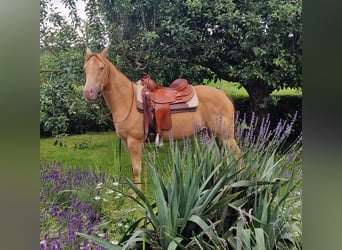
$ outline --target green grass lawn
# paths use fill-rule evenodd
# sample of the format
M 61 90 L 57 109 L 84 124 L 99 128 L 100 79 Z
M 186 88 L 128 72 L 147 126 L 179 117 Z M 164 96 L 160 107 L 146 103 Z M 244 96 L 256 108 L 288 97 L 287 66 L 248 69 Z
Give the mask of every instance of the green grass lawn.
M 40 159 L 49 163 L 60 162 L 66 168 L 78 166 L 82 169 L 88 168 L 103 171 L 113 176 L 119 176 L 117 175 L 127 176 L 130 180 L 132 176 L 127 149 L 121 143 L 121 155 L 119 149 L 120 140 L 113 131 L 99 133 L 91 132 L 85 134 L 66 136 L 62 141 L 64 146 L 54 145 L 55 138 L 44 138 L 40 139 Z M 158 150 L 157 159 L 161 160 L 168 156 L 168 143 L 165 142 L 164 146 Z M 154 144 L 145 144 L 145 148 L 143 153 L 143 157 L 146 157 L 148 153 L 154 153 Z
M 61 162 L 66 167 L 77 166 L 81 168 L 93 168 L 113 174 L 118 174 L 119 172 L 118 166 L 119 162 L 119 152 L 114 149 L 117 149 L 120 142 L 114 131 L 99 133 L 89 133 L 81 135 L 74 135 L 65 137 L 62 141 L 65 146 L 53 145 L 55 138 L 42 138 L 40 141 L 40 158 L 48 162 Z M 121 168 L 130 174 L 130 169 L 127 154 L 124 147 L 122 147 L 122 157 Z

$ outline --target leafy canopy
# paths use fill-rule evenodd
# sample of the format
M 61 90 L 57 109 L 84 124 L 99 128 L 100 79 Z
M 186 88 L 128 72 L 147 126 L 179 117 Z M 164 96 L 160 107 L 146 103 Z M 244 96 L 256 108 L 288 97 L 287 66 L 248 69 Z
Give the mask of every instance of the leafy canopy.
M 86 8 L 87 20 L 82 21 L 77 18 L 76 9 L 76 0 L 65 0 L 61 1 L 70 9 L 71 24 L 64 23 L 57 14 L 50 16 L 49 20 L 61 28 L 57 32 L 43 24 L 47 16 L 48 0 L 42 0 L 41 5 L 41 38 L 45 47 L 50 46 L 64 48 L 78 43 L 81 47 L 89 46 L 98 51 L 110 42 L 111 51 L 115 57 L 119 56 L 123 61 L 121 69 L 133 79 L 139 77 L 143 71 L 149 71 L 153 77 L 159 82 L 166 85 L 177 77 L 184 77 L 193 83 L 203 82 L 204 79 L 223 79 L 240 83 L 247 91 L 251 99 L 251 106 L 254 111 L 261 109 L 272 91 L 286 87 L 292 87 L 297 88 L 302 86 L 301 72 L 302 10 L 302 0 L 253 0 L 249 1 L 233 0 L 220 0 L 216 1 L 206 0 L 172 0 L 116 1 L 112 0 L 86 1 Z M 82 34 L 81 38 L 77 38 L 77 33 Z

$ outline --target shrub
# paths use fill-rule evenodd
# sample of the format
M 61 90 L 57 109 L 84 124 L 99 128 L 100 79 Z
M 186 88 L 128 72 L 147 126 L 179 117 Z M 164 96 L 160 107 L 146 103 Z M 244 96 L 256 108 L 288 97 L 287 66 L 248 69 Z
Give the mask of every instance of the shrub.
M 112 128 L 112 122 L 101 114 L 109 109 L 102 110 L 99 104 L 95 102 L 88 102 L 82 96 L 81 90 L 85 81 L 82 67 L 84 58 L 82 54 L 76 52 L 70 51 L 60 54 L 59 58 L 47 55 L 42 57 L 41 62 L 44 68 L 51 69 L 57 69 L 57 72 L 41 72 L 40 99 L 40 132 L 41 136 L 54 136 L 66 134 L 76 134 L 83 133 L 90 130 L 97 131 L 103 131 Z
M 271 128 L 269 129 L 274 129 L 276 127 L 279 120 L 283 120 L 284 121 L 293 119 L 294 114 L 297 114 L 297 116 L 290 135 L 289 136 L 288 141 L 292 142 L 301 134 L 302 128 L 302 96 L 294 96 L 284 95 L 275 97 L 276 101 L 267 103 L 267 107 L 269 111 L 269 116 L 268 118 L 271 122 Z M 249 114 L 248 117 L 249 121 L 252 117 L 250 110 L 250 105 L 248 96 L 241 98 L 233 98 L 235 107 L 237 111 L 237 116 L 244 114 Z

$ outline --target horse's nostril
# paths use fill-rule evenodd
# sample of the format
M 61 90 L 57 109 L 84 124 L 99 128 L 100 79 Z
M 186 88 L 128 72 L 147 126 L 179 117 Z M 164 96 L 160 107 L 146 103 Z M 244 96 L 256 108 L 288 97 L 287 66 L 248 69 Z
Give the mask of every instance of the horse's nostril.
M 91 94 L 91 90 L 87 89 L 85 89 L 83 90 L 83 94 L 86 98 L 87 97 Z
M 84 93 L 92 93 L 93 91 L 93 89 L 88 87 L 85 87 L 83 90 Z

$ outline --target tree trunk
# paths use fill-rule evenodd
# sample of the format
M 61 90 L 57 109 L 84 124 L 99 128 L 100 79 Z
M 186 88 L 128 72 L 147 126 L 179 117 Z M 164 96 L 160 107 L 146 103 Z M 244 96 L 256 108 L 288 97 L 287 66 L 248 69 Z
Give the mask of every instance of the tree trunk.
M 250 105 L 250 112 L 252 113 L 254 112 L 256 116 L 260 119 L 267 116 L 268 112 L 268 109 L 266 103 L 266 98 L 271 94 L 273 90 L 268 84 L 263 82 L 264 81 L 255 81 L 257 82 L 250 83 L 243 85 L 249 95 Z

